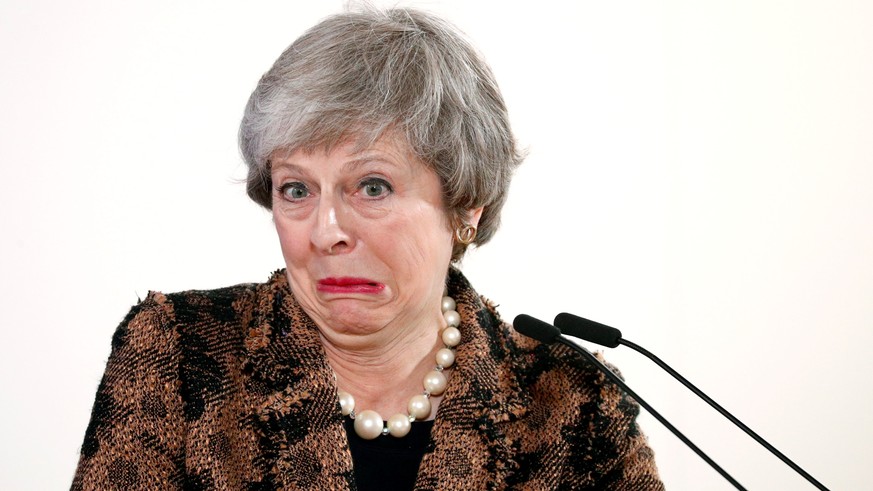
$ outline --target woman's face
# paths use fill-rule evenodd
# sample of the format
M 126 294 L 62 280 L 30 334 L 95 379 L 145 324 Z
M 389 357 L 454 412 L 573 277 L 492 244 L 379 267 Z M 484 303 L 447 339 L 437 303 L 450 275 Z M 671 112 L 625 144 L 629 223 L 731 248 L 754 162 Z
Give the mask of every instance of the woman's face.
M 297 152 L 272 158 L 273 214 L 292 289 L 303 308 L 319 326 L 341 334 L 369 334 L 394 326 L 410 326 L 429 318 L 440 319 L 440 301 L 452 250 L 452 236 L 442 202 L 439 177 L 414 156 L 402 140 L 387 136 L 366 150 L 355 152 L 352 142 L 329 151 Z

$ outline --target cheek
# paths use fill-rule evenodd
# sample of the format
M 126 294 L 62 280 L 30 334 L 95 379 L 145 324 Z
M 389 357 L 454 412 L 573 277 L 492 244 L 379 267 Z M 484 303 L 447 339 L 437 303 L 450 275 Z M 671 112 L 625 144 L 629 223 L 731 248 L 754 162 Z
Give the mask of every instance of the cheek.
M 274 215 L 273 219 L 283 255 L 287 263 L 297 259 L 301 259 L 308 249 L 306 241 L 301 239 L 304 235 L 305 231 L 303 226 L 298 222 L 290 221 Z
M 379 250 L 386 251 L 385 260 L 398 265 L 404 265 L 406 269 L 412 269 L 414 274 L 426 276 L 447 268 L 451 258 L 452 242 L 451 233 L 448 229 L 442 211 L 429 207 L 425 207 L 416 213 L 404 214 L 403 218 L 386 228 L 392 232 L 381 235 Z

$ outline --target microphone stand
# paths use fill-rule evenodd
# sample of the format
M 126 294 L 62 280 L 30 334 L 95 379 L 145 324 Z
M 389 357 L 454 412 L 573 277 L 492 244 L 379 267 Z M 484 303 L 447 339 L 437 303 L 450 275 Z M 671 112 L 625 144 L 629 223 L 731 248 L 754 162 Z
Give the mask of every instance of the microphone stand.
M 703 400 L 761 445 L 789 466 L 808 481 L 819 489 L 825 491 L 830 491 L 826 487 L 795 463 L 725 409 L 664 362 L 659 358 L 644 348 L 632 342 L 619 338 L 617 342 L 630 348 L 642 354 L 659 366 Z
M 572 349 L 584 357 L 603 373 L 614 383 L 618 386 L 631 397 L 692 450 L 738 490 L 747 491 L 744 487 L 716 463 L 706 454 L 643 399 L 625 384 L 623 380 L 602 363 L 592 354 L 572 341 L 562 335 L 554 338 L 554 341 L 562 344 Z
M 820 490 L 829 491 L 825 486 L 764 439 L 721 406 L 655 355 L 642 347 L 623 338 L 620 330 L 573 314 L 562 313 L 555 316 L 555 326 L 568 335 L 611 348 L 624 345 L 642 354 L 663 369 L 713 408 L 800 475 Z

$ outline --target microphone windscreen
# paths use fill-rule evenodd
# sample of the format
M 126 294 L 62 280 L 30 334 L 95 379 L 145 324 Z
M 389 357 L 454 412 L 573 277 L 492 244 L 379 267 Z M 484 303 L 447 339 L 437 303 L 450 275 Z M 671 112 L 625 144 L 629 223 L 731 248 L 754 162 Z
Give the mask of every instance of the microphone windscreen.
M 568 313 L 560 313 L 555 317 L 554 324 L 564 334 L 581 339 L 607 347 L 614 348 L 618 346 L 621 338 L 621 333 L 618 329 Z
M 554 326 L 545 322 L 525 314 L 520 314 L 515 317 L 513 324 L 514 329 L 524 335 L 537 340 L 545 344 L 552 344 L 562 332 Z

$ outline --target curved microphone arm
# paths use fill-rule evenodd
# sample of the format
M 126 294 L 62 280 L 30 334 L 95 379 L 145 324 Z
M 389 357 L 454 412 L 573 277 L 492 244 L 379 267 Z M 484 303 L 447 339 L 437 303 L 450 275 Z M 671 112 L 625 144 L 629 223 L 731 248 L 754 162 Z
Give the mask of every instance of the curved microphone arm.
M 620 339 L 619 343 L 632 349 L 642 354 L 659 366 L 703 400 L 757 442 L 819 489 L 825 491 L 830 491 L 826 487 L 803 469 L 728 411 L 712 399 L 655 355 L 644 348 L 634 343 L 624 339 Z
M 643 399 L 639 396 L 617 375 L 602 363 L 591 353 L 562 335 L 560 330 L 548 323 L 524 314 L 519 314 L 514 320 L 513 327 L 522 334 L 546 344 L 560 343 L 570 348 L 583 356 L 623 391 L 631 397 L 692 450 L 701 458 L 737 489 L 741 491 L 747 491 L 744 487 L 666 419 Z
M 644 348 L 630 341 L 623 339 L 621 333 L 618 329 L 568 313 L 562 313 L 555 317 L 555 324 L 564 334 L 579 338 L 603 346 L 612 348 L 622 345 L 626 346 L 644 355 L 668 373 L 770 452 L 820 490 L 829 491 L 825 486 L 751 429 L 655 355 Z

